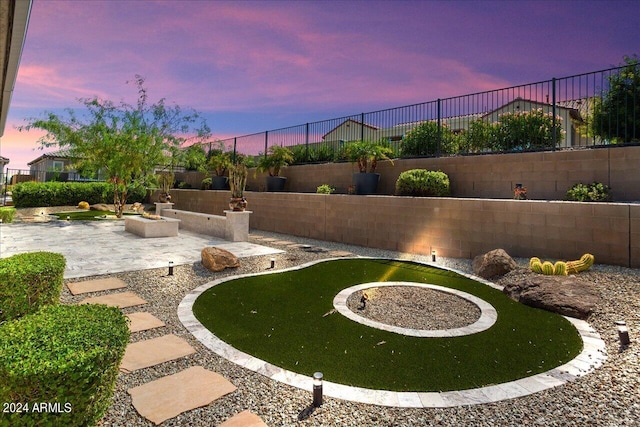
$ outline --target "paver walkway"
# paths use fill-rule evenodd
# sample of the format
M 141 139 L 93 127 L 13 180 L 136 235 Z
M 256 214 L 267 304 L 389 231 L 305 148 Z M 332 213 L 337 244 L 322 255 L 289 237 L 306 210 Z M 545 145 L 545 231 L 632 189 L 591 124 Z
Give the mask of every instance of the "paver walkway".
M 213 246 L 228 250 L 239 258 L 260 255 L 283 253 L 281 250 L 246 242 L 230 242 L 217 238 L 183 230 L 176 237 L 148 238 L 139 237 L 124 230 L 124 221 L 57 221 L 45 223 L 26 223 L 2 224 L 0 235 L 0 257 L 4 258 L 18 253 L 38 251 L 46 251 L 60 253 L 66 257 L 67 265 L 64 278 L 76 278 L 127 271 L 135 271 L 156 268 L 167 268 L 170 260 L 176 265 L 191 264 L 201 259 L 201 251 L 204 247 Z
M 124 308 L 129 307 L 146 304 L 148 302 L 131 292 L 122 292 L 114 294 L 110 294 L 87 298 L 81 301 L 80 304 L 103 304 L 120 308 Z
M 226 421 L 217 427 L 265 427 L 267 426 L 261 418 L 247 410 L 245 410 L 231 418 Z
M 157 318 L 150 313 L 144 312 L 134 312 L 136 313 L 127 314 L 126 317 L 130 319 L 129 328 L 131 333 L 143 331 L 156 328 L 165 326 L 165 323 L 161 320 Z
M 236 387 L 221 375 L 199 366 L 195 366 L 175 374 L 163 377 L 140 386 L 129 389 L 128 392 L 131 396 L 133 405 L 140 414 L 154 423 L 159 424 L 182 413 L 211 403 L 223 396 L 236 390 Z
M 156 338 L 132 343 L 128 345 L 119 369 L 124 372 L 131 372 L 183 357 L 195 353 L 195 350 L 183 339 L 173 334 L 169 334 Z
M 182 413 L 196 408 L 208 405 L 225 395 L 233 392 L 238 388 L 221 375 L 199 366 L 195 366 L 127 390 L 132 398 L 132 405 L 140 415 L 157 425 Z M 127 346 L 120 368 L 124 374 L 181 358 L 197 352 L 183 339 L 171 333 L 157 338 L 131 343 Z M 133 292 L 118 292 L 84 299 L 81 303 L 106 304 L 122 308 L 147 303 Z M 70 291 L 74 294 L 116 290 L 127 286 L 121 279 L 109 279 L 93 280 L 66 284 Z M 129 328 L 132 333 L 165 326 L 164 322 L 147 312 L 136 312 L 126 315 L 130 320 Z M 228 426 L 261 427 L 266 425 L 257 415 L 245 411 L 224 422 Z

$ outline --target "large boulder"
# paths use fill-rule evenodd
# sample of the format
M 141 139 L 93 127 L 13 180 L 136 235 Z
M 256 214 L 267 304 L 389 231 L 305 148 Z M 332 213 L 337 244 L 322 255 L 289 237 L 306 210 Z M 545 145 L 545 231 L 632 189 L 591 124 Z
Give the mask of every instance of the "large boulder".
M 211 271 L 216 272 L 222 271 L 226 268 L 236 268 L 240 266 L 238 258 L 230 252 L 216 247 L 205 247 L 201 252 L 201 257 L 203 266 Z
M 485 254 L 476 256 L 473 260 L 472 265 L 475 276 L 476 275 L 483 278 L 488 279 L 498 276 L 502 276 L 517 268 L 517 263 L 502 249 L 495 249 Z
M 518 280 L 504 285 L 503 292 L 513 299 L 529 306 L 543 309 L 563 315 L 576 318 L 587 319 L 596 305 L 601 299 L 589 283 L 575 276 L 551 276 L 531 273 Z
M 108 212 L 112 210 L 113 206 L 114 205 L 109 206 L 109 205 L 102 203 L 98 203 L 100 204 L 95 204 L 90 206 L 90 210 L 95 211 L 103 211 Z

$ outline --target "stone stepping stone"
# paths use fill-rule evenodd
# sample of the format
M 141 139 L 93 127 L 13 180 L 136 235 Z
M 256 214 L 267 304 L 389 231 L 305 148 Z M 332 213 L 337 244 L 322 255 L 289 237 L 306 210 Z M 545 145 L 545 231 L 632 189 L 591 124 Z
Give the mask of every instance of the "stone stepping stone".
M 330 251 L 329 254 L 330 256 L 335 257 L 349 257 L 353 256 L 353 253 L 346 251 Z
M 72 295 L 76 295 L 84 293 L 94 292 L 108 290 L 119 289 L 127 286 L 125 282 L 118 278 L 106 278 L 104 279 L 99 279 L 70 283 L 66 284 Z
M 105 304 L 109 306 L 114 306 L 120 308 L 124 308 L 148 303 L 133 292 L 123 292 L 121 293 L 109 294 L 96 297 L 86 298 L 78 304 Z
M 123 359 L 120 366 L 120 370 L 124 372 L 130 372 L 173 360 L 192 354 L 196 352 L 184 339 L 172 334 L 169 334 L 164 336 L 129 344 L 126 349 Z
M 137 312 L 125 315 L 130 319 L 129 327 L 131 333 L 138 332 L 151 329 L 165 326 L 165 323 L 151 314 L 146 312 Z
M 129 389 L 128 392 L 131 396 L 133 405 L 139 414 L 157 425 L 186 411 L 208 405 L 223 396 L 236 390 L 235 386 L 219 374 L 205 369 L 199 366 L 195 366 L 175 374 L 163 377 L 140 386 Z M 255 424 L 236 424 L 244 426 L 252 426 Z
M 263 420 L 257 415 L 252 413 L 248 410 L 245 410 L 229 419 L 218 426 L 219 427 L 267 427 Z

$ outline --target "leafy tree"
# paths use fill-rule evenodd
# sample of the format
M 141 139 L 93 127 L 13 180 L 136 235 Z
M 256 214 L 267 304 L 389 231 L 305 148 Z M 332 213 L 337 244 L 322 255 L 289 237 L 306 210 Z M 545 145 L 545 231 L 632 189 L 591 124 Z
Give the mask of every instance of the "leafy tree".
M 182 163 L 186 170 L 193 171 L 201 171 L 206 170 L 207 156 L 205 150 L 201 144 L 193 144 L 184 150 L 182 154 Z
M 486 149 L 492 150 L 496 150 L 496 139 L 497 125 L 485 119 L 478 119 L 476 120 L 472 120 L 469 124 L 469 129 L 462 134 L 461 143 L 461 151 L 466 152 L 480 152 Z
M 640 63 L 638 57 L 634 55 L 633 57 L 624 56 L 626 65 L 616 73 L 609 76 L 609 91 L 604 94 L 600 102 L 595 103 L 592 125 L 593 133 L 604 139 L 614 143 L 623 142 L 640 142 Z
M 118 104 L 95 97 L 79 99 L 84 107 L 80 116 L 72 109 L 66 109 L 64 116 L 45 111 L 44 118 L 27 120 L 27 125 L 19 127 L 19 130 L 41 129 L 47 132 L 39 141 L 42 147 L 57 146 L 68 149 L 70 157 L 77 159 L 73 166 L 85 176 L 96 176 L 98 172 L 104 173 L 113 187 L 114 209 L 118 217 L 122 217 L 128 194 L 133 189 L 153 182 L 154 171 L 159 168 L 172 173 L 181 146 L 190 139 L 202 140 L 209 136 L 210 130 L 195 111 L 184 112 L 180 106 L 166 106 L 164 98 L 153 104 L 149 104 L 147 91 L 144 87 L 144 78 L 136 74 L 134 83 L 137 87 L 138 97 L 136 105 L 131 105 L 122 101 Z M 195 135 L 189 138 L 184 135 Z

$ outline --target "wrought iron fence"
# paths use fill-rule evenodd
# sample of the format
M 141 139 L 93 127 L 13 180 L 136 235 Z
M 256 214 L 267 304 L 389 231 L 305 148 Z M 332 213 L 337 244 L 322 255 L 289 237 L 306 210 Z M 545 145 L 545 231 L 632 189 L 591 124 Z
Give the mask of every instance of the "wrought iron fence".
M 286 146 L 292 150 L 297 163 L 319 162 L 343 159 L 345 143 L 365 139 L 384 142 L 393 148 L 395 157 L 431 156 L 589 147 L 640 142 L 640 65 L 636 64 L 488 91 L 309 123 L 236 137 L 219 141 L 228 151 L 250 156 L 264 155 L 272 145 Z M 634 66 L 635 73 L 624 73 Z

